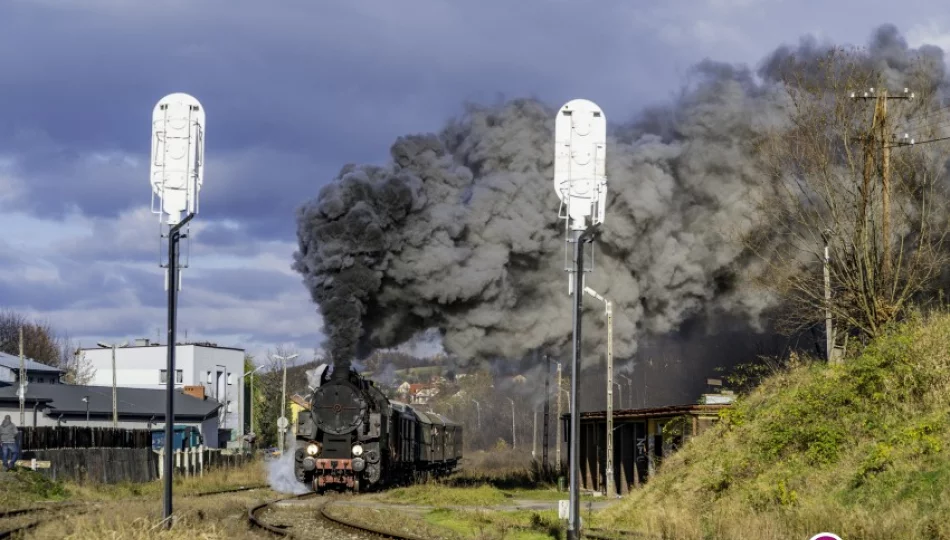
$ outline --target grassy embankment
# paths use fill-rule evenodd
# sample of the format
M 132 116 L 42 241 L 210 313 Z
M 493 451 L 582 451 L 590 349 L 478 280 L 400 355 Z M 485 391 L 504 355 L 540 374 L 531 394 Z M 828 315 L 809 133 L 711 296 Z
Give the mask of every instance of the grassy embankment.
M 559 527 L 556 508 L 551 510 L 512 510 L 512 505 L 518 501 L 543 501 L 552 502 L 567 497 L 566 493 L 557 491 L 554 476 L 541 470 L 526 453 L 509 450 L 485 452 L 467 452 L 462 471 L 446 479 L 389 490 L 373 498 L 389 503 L 430 506 L 436 509 L 421 513 L 425 525 L 420 525 L 418 519 L 406 513 L 397 519 L 401 521 L 397 525 L 386 511 L 376 511 L 385 522 L 424 534 L 437 535 L 444 538 L 537 540 L 555 538 Z M 355 509 L 346 509 L 354 520 L 366 520 L 368 515 L 359 516 Z
M 175 513 L 177 520 L 173 530 L 167 531 L 160 526 L 162 510 L 162 484 L 159 480 L 145 484 L 83 485 L 51 481 L 36 473 L 25 471 L 4 474 L 0 491 L 0 505 L 5 508 L 29 507 L 41 502 L 66 501 L 92 504 L 91 512 L 65 511 L 63 519 L 52 521 L 33 531 L 33 537 L 70 540 L 112 538 L 135 540 L 148 538 L 175 539 L 232 540 L 258 537 L 249 532 L 244 516 L 250 501 L 268 499 L 270 491 L 231 494 L 200 498 L 188 497 L 197 493 L 247 486 L 266 484 L 266 471 L 262 462 L 258 461 L 246 466 L 207 472 L 201 477 L 175 478 Z
M 950 314 L 909 321 L 871 344 L 843 366 L 829 366 L 820 362 L 799 362 L 767 378 L 760 386 L 724 414 L 720 425 L 694 440 L 663 464 L 657 477 L 621 503 L 594 517 L 600 526 L 638 530 L 680 540 L 705 539 L 755 540 L 805 538 L 822 531 L 834 532 L 844 538 L 873 540 L 897 538 L 950 539 L 950 398 Z

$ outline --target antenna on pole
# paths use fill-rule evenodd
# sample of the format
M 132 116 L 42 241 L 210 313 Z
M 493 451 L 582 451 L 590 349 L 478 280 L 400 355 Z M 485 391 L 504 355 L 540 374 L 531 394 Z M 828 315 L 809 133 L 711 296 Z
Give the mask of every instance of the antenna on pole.
M 570 399 L 569 474 L 570 493 L 567 540 L 580 540 L 579 462 L 579 387 L 582 325 L 581 314 L 584 291 L 584 244 L 592 241 L 598 227 L 604 222 L 606 202 L 606 117 L 595 103 L 582 99 L 574 99 L 560 108 L 555 121 L 555 153 L 554 188 L 560 200 L 559 218 L 566 220 L 565 264 L 567 261 L 567 244 L 573 243 L 573 260 L 564 266 L 569 275 L 568 293 L 573 295 L 573 355 Z
M 198 196 L 203 182 L 204 154 L 205 111 L 197 99 L 185 93 L 173 93 L 164 97 L 154 106 L 152 117 L 152 143 L 149 181 L 152 189 L 152 212 L 159 215 L 160 239 L 167 239 L 168 260 L 162 264 L 160 240 L 160 267 L 167 268 L 165 286 L 168 293 L 168 322 L 166 400 L 164 451 L 164 472 L 163 523 L 166 528 L 172 527 L 172 500 L 174 401 L 177 306 L 177 294 L 181 287 L 179 275 L 179 244 L 181 239 L 188 239 L 188 229 L 182 232 L 198 211 Z M 188 212 L 183 219 L 182 212 Z
M 606 118 L 599 106 L 589 100 L 575 99 L 562 106 L 555 121 L 555 147 L 554 188 L 560 200 L 559 218 L 565 220 L 565 268 L 569 274 L 576 271 L 576 260 L 567 265 L 569 249 L 567 245 L 577 240 L 570 233 L 583 231 L 592 226 L 600 225 L 604 221 L 606 205 Z M 573 295 L 574 287 L 573 278 L 569 275 L 568 293 Z

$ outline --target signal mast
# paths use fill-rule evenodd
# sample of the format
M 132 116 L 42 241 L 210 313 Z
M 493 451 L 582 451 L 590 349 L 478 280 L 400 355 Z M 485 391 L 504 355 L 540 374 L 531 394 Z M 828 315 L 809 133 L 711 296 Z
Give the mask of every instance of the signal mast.
M 579 404 L 578 393 L 580 368 L 582 323 L 581 314 L 584 289 L 584 244 L 591 243 L 597 230 L 604 220 L 606 205 L 606 119 L 601 108 L 589 100 L 575 99 L 560 107 L 555 122 L 555 143 L 554 188 L 560 200 L 559 218 L 565 220 L 565 269 L 569 274 L 568 293 L 573 295 L 573 352 L 570 409 L 571 414 L 569 459 L 570 475 L 570 493 L 568 527 L 568 540 L 580 540 L 579 469 Z M 573 244 L 573 256 L 569 265 L 567 258 L 569 244 Z

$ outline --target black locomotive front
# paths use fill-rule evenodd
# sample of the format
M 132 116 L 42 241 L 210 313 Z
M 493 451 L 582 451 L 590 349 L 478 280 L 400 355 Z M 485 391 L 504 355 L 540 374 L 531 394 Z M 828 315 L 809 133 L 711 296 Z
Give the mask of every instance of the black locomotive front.
M 320 383 L 311 396 L 311 410 L 298 415 L 297 448 L 295 455 L 295 473 L 298 480 L 310 484 L 316 492 L 329 488 L 340 488 L 358 491 L 379 483 L 381 477 L 384 443 L 388 429 L 389 404 L 381 392 L 370 382 L 350 370 L 341 370 L 329 376 L 320 375 Z

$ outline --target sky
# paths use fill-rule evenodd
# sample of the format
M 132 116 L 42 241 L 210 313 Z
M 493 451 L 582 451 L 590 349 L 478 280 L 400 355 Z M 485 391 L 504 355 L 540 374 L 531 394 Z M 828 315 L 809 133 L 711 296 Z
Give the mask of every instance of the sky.
M 293 347 L 308 361 L 322 342 L 320 317 L 298 275 L 290 269 L 296 244 L 295 211 L 348 163 L 386 163 L 391 143 L 401 134 L 437 131 L 468 102 L 491 103 L 503 98 L 536 97 L 555 106 L 579 96 L 598 102 L 610 120 L 629 120 L 645 107 L 669 100 L 688 80 L 689 68 L 704 58 L 756 66 L 776 46 L 797 43 L 805 34 L 842 44 L 864 45 L 880 24 L 894 24 L 912 47 L 931 43 L 950 51 L 950 13 L 934 0 L 909 0 L 885 10 L 852 0 L 662 0 L 478 0 L 360 0 L 334 1 L 166 0 L 158 3 L 124 0 L 3 0 L 0 4 L 0 232 L 0 307 L 45 320 L 83 346 L 143 338 L 167 342 L 166 300 L 157 215 L 152 213 L 148 170 L 151 110 L 163 95 L 184 91 L 199 99 L 206 111 L 206 165 L 199 210 L 186 245 L 178 321 L 179 339 L 244 348 L 259 358 L 278 346 Z M 439 348 L 435 344 L 415 351 L 423 355 Z

